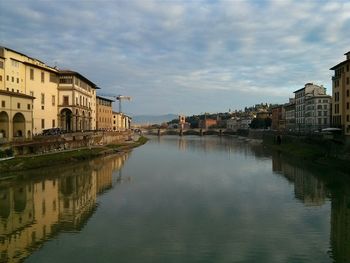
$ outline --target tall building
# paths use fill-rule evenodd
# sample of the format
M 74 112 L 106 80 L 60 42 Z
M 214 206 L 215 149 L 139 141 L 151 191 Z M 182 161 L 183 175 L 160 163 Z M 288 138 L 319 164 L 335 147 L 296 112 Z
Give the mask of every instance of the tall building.
M 328 95 L 318 95 L 305 98 L 305 126 L 306 130 L 311 131 L 321 130 L 321 129 L 330 127 L 331 111 L 331 102 L 332 98 Z
M 91 81 L 79 73 L 74 71 L 66 70 L 59 70 L 58 101 L 58 105 L 59 127 L 67 131 L 79 131 L 94 130 L 96 126 L 96 90 L 98 87 Z
M 284 130 L 286 126 L 285 125 L 285 109 L 283 105 L 276 105 L 271 108 L 272 114 L 272 118 L 271 129 L 276 130 Z
M 112 122 L 113 117 L 112 104 L 113 100 L 99 96 L 97 96 L 96 99 L 96 128 L 97 130 L 101 130 L 112 131 L 113 129 L 113 120 Z
M 332 101 L 333 105 L 332 110 L 332 125 L 335 127 L 339 127 L 343 129 L 345 135 L 350 135 L 350 51 L 346 53 L 345 52 L 346 60 L 334 66 L 329 70 L 334 70 L 334 75 L 332 78 L 332 95 L 333 99 Z
M 0 47 L 0 128 L 0 140 L 10 140 L 18 138 L 25 139 L 31 138 L 33 134 L 41 133 L 43 129 L 57 127 L 57 69 L 48 66 L 39 60 L 5 47 Z
M 309 98 L 322 95 L 326 95 L 326 90 L 322 85 L 320 86 L 316 85 L 312 83 L 306 83 L 304 87 L 298 90 L 294 91 L 295 97 L 295 113 L 296 125 L 296 129 L 300 131 L 305 131 L 306 129 L 305 111 L 306 109 L 305 104 L 305 100 Z
M 294 131 L 296 127 L 295 124 L 296 120 L 295 119 L 295 100 L 294 98 L 290 98 L 289 101 L 289 103 L 284 104 L 285 114 L 285 122 L 286 130 L 290 131 Z

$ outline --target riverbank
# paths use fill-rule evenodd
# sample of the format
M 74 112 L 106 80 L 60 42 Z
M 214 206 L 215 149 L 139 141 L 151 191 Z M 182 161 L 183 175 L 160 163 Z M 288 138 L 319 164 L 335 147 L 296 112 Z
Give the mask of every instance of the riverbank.
M 58 165 L 74 162 L 89 160 L 102 156 L 114 154 L 131 150 L 131 149 L 145 144 L 149 140 L 145 137 L 139 137 L 137 141 L 126 142 L 118 144 L 107 144 L 106 146 L 102 146 L 87 148 L 88 147 L 77 149 L 64 151 L 60 152 L 36 155 L 21 156 L 13 159 L 1 161 L 0 164 L 0 177 L 6 173 L 30 170 L 31 169 L 36 169 L 44 167 L 48 167 Z
M 345 147 L 343 150 L 339 150 L 335 153 L 331 146 L 326 144 L 313 144 L 300 142 L 277 144 L 271 144 L 264 142 L 264 146 L 280 154 L 285 158 L 293 159 L 294 161 L 302 163 L 306 165 L 317 166 L 324 169 L 330 170 L 339 171 L 345 174 L 350 175 L 350 161 L 347 155 L 349 154 Z

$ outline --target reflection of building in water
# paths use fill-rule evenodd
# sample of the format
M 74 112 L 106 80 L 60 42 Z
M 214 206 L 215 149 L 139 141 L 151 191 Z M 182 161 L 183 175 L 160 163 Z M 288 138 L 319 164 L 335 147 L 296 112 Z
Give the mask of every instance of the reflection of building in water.
M 71 231 L 80 230 L 95 210 L 96 204 L 96 175 L 83 167 L 82 169 L 77 169 L 69 175 L 61 176 L 59 183 L 59 204 L 60 212 L 59 219 L 63 231 Z
M 272 155 L 272 170 L 281 174 L 286 177 L 290 181 L 294 183 L 295 197 L 301 200 L 306 205 L 321 205 L 325 203 L 326 193 L 326 189 L 324 183 L 313 175 L 313 174 L 304 169 L 290 164 L 283 160 L 282 159 L 279 154 L 276 153 Z
M 181 150 L 185 151 L 187 147 L 187 140 L 181 137 L 180 139 L 179 137 L 178 146 L 179 150 Z
M 93 168 L 93 175 L 95 175 L 96 179 L 96 194 L 100 194 L 112 188 L 113 184 L 113 172 L 118 171 L 120 171 L 129 155 L 128 153 L 122 155 L 110 156 L 103 158 L 98 159 L 91 161 L 91 165 Z
M 0 209 L 1 213 L 0 232 L 0 262 L 19 262 L 31 254 L 31 252 L 42 244 L 55 230 L 55 225 L 58 221 L 58 204 L 57 179 L 51 180 L 44 180 L 40 182 L 31 183 L 23 183 L 18 186 L 18 181 L 15 186 L 10 186 L 5 190 L 1 190 L 0 198 L 1 200 Z
M 340 263 L 345 263 L 349 262 L 350 258 L 350 188 L 348 185 L 346 191 L 337 196 L 332 197 L 331 224 L 331 238 L 332 256 L 335 262 Z
M 110 188 L 113 184 L 112 175 L 113 172 L 121 169 L 128 155 L 123 155 L 92 161 L 89 165 L 81 164 L 61 169 L 55 178 L 47 178 L 42 180 L 21 182 L 16 181 L 10 182 L 0 182 L 0 263 L 15 262 L 21 262 L 44 243 L 48 239 L 52 237 L 61 231 L 72 231 L 80 230 L 85 224 L 95 210 L 96 206 L 96 195 Z

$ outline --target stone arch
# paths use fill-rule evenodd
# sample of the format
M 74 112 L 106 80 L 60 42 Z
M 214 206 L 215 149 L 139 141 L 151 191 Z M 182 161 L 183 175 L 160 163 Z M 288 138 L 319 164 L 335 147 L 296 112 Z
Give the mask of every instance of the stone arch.
M 70 109 L 66 108 L 65 108 L 61 110 L 60 114 L 61 124 L 61 128 L 66 131 L 72 131 L 72 111 Z
M 3 111 L 1 112 L 0 113 L 0 139 L 3 138 L 8 138 L 9 134 L 9 117 L 7 113 L 8 112 Z
M 25 118 L 23 114 L 21 113 L 16 113 L 13 118 L 13 136 L 16 137 L 24 137 L 26 133 L 25 132 Z

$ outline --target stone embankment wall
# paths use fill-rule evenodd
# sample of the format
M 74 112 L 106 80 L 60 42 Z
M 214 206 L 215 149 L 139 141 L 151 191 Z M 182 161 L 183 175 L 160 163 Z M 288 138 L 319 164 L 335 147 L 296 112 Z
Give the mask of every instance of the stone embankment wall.
M 275 132 L 265 132 L 263 135 L 263 143 L 269 145 L 280 145 L 283 149 L 284 145 L 293 145 L 304 149 L 310 147 L 317 150 L 321 153 L 326 157 L 333 157 L 339 159 L 346 160 L 350 160 L 350 147 L 348 138 L 342 136 L 323 134 L 315 135 L 304 135 L 300 136 L 287 134 L 283 134 Z
M 11 147 L 14 151 L 15 155 L 30 154 L 34 154 L 52 152 L 60 151 L 65 150 L 71 150 L 84 147 L 92 147 L 101 146 L 109 144 L 116 144 L 124 142 L 131 139 L 132 131 L 114 132 L 107 132 L 98 131 L 94 132 L 83 132 L 63 134 L 54 136 L 45 136 L 35 137 L 32 141 L 19 142 L 15 142 L 6 146 L 7 147 Z

